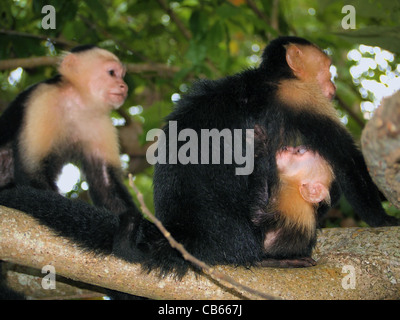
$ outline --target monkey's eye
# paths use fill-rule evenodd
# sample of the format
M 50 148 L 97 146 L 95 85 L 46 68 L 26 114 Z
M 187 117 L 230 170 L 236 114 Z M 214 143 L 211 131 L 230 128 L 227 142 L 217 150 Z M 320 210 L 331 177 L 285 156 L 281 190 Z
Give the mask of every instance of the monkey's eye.
M 301 147 L 298 147 L 297 153 L 301 155 L 306 153 L 307 149 L 307 148 L 303 146 L 299 146 Z
M 108 72 L 110 76 L 114 77 L 115 75 L 115 71 L 113 70 L 109 70 Z

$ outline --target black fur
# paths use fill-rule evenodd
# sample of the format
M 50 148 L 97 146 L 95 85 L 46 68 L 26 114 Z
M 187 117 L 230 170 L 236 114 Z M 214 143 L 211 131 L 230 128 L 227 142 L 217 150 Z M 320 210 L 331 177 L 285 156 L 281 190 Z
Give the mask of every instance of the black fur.
M 78 53 L 87 51 L 91 50 L 95 48 L 99 48 L 95 45 L 87 44 L 88 45 L 83 45 L 77 46 L 70 50 L 72 51 L 69 52 L 74 53 Z
M 215 81 L 201 80 L 179 101 L 175 109 L 167 119 L 177 121 L 178 129 L 190 128 L 199 133 L 201 129 L 253 129 L 260 125 L 267 139 L 256 138 L 254 172 L 247 176 L 234 175 L 237 164 L 156 164 L 154 178 L 154 197 L 156 214 L 175 239 L 183 244 L 190 253 L 209 264 L 227 264 L 251 266 L 266 259 L 299 259 L 309 257 L 316 240 L 316 233 L 307 238 L 299 229 L 284 229 L 275 245 L 265 252 L 263 245 L 265 233 L 278 227 L 279 216 L 269 215 L 264 209 L 278 181 L 275 157 L 277 151 L 283 146 L 299 140 L 312 150 L 318 151 L 331 165 L 337 179 L 331 186 L 332 203 L 336 202 L 342 192 L 362 218 L 372 226 L 390 225 L 398 223 L 394 218 L 387 216 L 380 204 L 377 189 L 370 178 L 361 154 L 347 130 L 328 117 L 291 109 L 275 98 L 277 88 L 276 81 L 294 77 L 288 70 L 284 55 L 283 46 L 291 42 L 308 45 L 308 40 L 292 37 L 284 37 L 273 40 L 264 52 L 264 60 L 260 67 Z M 37 191 L 27 187 L 0 191 L 0 204 L 22 210 L 64 235 L 73 239 L 86 248 L 108 252 L 133 262 L 139 262 L 149 270 L 158 268 L 163 272 L 175 272 L 182 276 L 189 266 L 180 255 L 151 223 L 140 217 L 136 210 L 126 210 L 117 218 L 108 211 L 65 199 L 48 191 Z M 324 204 L 317 212 L 322 216 L 327 210 L 328 206 Z M 118 193 L 119 184 L 115 184 L 110 194 Z M 93 197 L 100 200 L 104 194 L 100 192 Z M 168 123 L 164 130 L 168 138 Z M 178 148 L 185 143 L 179 141 Z

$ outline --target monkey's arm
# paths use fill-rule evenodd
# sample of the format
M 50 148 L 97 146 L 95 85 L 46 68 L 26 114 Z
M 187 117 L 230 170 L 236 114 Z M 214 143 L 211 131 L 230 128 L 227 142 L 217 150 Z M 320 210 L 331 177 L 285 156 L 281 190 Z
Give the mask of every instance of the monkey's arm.
M 14 157 L 12 144 L 15 139 L 22 124 L 24 111 L 24 104 L 29 94 L 30 90 L 27 91 L 19 95 L 0 116 L 0 188 L 14 181 Z
M 340 186 L 346 198 L 355 210 L 365 222 L 372 226 L 384 226 L 399 225 L 399 221 L 394 217 L 387 215 L 382 206 L 378 188 L 375 185 L 370 176 L 364 159 L 360 150 L 354 146 L 349 151 L 350 157 L 348 160 L 350 163 L 342 168 L 338 167 L 334 168 L 336 174 L 338 178 Z
M 112 166 L 112 165 L 106 163 L 103 159 L 84 159 L 83 163 L 83 167 L 89 186 L 89 191 L 93 202 L 96 206 L 103 207 L 115 213 L 119 214 L 129 209 L 135 208 L 137 213 L 139 213 L 132 199 L 132 196 L 123 183 L 121 170 Z
M 15 98 L 0 116 L 0 146 L 1 146 L 15 139 L 16 136 L 20 128 L 21 128 L 24 116 L 26 102 L 31 94 L 36 88 L 39 85 L 37 84 L 30 87 L 21 93 Z
M 399 225 L 397 219 L 386 214 L 381 204 L 379 193 L 368 172 L 368 170 L 361 152 L 355 144 L 353 139 L 348 131 L 341 125 L 330 120 L 325 120 L 323 118 L 318 126 L 313 126 L 313 130 L 307 133 L 311 138 L 309 141 L 312 146 L 312 149 L 316 150 L 332 165 L 336 180 L 349 203 L 365 222 L 372 226 Z

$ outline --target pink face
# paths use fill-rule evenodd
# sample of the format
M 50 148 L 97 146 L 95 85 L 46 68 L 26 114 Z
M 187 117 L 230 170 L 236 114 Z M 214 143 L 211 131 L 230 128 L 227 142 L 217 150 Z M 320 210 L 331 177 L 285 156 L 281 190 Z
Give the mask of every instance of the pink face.
M 331 60 L 326 54 L 319 49 L 313 46 L 306 46 L 301 48 L 304 55 L 304 64 L 302 72 L 300 76 L 306 81 L 316 81 L 322 92 L 324 96 L 331 100 L 333 99 L 336 91 L 336 87 L 331 80 L 331 71 L 330 73 Z
M 315 158 L 315 154 L 313 152 L 309 151 L 303 146 L 293 147 L 287 146 L 277 153 L 276 158 L 278 169 L 279 171 L 283 172 L 288 175 L 294 175 L 300 171 L 300 170 L 309 165 L 313 162 Z
M 311 50 L 310 59 L 312 55 L 312 57 L 314 70 L 315 74 L 315 78 L 325 97 L 332 101 L 336 92 L 336 87 L 331 80 L 331 73 L 330 71 L 331 61 L 329 57 L 318 49 L 311 46 Z
M 123 79 L 126 71 L 119 62 L 112 60 L 108 60 L 104 61 L 96 62 L 96 67 L 92 71 L 88 84 L 92 95 L 101 99 L 105 104 L 117 109 L 123 104 L 127 96 L 128 88 Z
M 334 98 L 336 90 L 336 87 L 331 80 L 331 74 L 330 69 L 331 63 L 329 58 L 325 56 L 323 56 L 319 62 L 320 66 L 320 68 L 317 72 L 316 77 L 317 82 L 319 85 L 325 97 L 327 97 L 330 101 Z
M 281 179 L 288 181 L 293 178 L 292 185 L 299 188 L 299 192 L 305 201 L 311 203 L 318 203 L 329 198 L 329 187 L 332 177 L 331 172 L 324 160 L 318 153 L 307 150 L 307 148 L 303 146 L 299 146 L 297 147 L 285 147 L 277 153 L 276 158 L 278 168 Z

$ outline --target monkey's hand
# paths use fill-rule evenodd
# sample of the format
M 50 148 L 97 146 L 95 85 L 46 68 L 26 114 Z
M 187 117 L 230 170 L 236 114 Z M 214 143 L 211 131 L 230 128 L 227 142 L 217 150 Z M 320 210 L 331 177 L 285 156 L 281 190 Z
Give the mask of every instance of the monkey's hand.
M 392 216 L 386 216 L 382 223 L 378 226 L 400 226 L 400 219 L 398 219 Z
M 257 157 L 260 155 L 265 154 L 268 150 L 268 141 L 266 131 L 266 129 L 260 125 L 256 124 L 254 127 L 254 136 L 255 156 Z
M 129 208 L 124 212 L 119 215 L 119 225 L 114 235 L 113 252 L 115 255 L 128 261 L 132 261 L 134 253 L 135 244 L 136 236 L 137 229 L 140 222 L 140 218 L 137 214 L 137 208 Z

